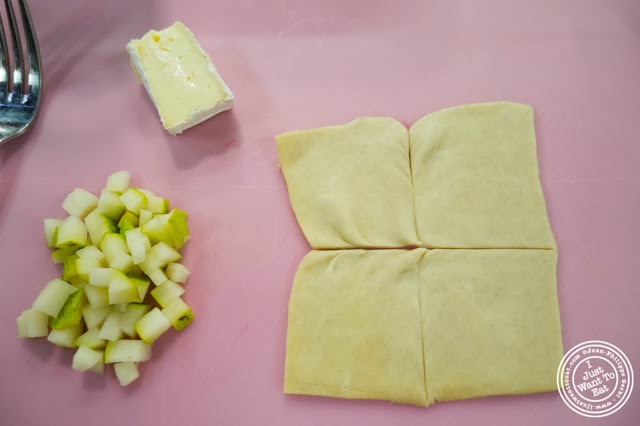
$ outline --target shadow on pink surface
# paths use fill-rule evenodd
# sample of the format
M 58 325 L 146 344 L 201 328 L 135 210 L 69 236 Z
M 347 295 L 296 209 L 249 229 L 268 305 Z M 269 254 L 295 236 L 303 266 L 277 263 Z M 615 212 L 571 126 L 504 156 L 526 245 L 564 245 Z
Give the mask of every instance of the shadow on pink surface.
M 51 358 L 56 348 L 55 346 L 45 339 L 22 339 L 22 346 L 26 348 L 29 352 L 40 360 L 40 361 L 45 362 Z
M 85 61 L 90 64 L 94 59 L 86 52 L 92 52 L 98 47 L 105 49 L 111 47 L 106 44 L 110 39 L 110 34 L 124 34 L 122 49 L 129 40 L 125 37 L 133 38 L 140 35 L 140 29 L 149 27 L 156 17 L 154 0 L 141 0 L 134 2 L 123 0 L 113 0 L 108 2 L 99 2 L 100 8 L 87 2 L 76 2 L 68 7 L 61 7 L 56 2 L 43 1 L 29 2 L 39 40 L 44 72 L 44 93 L 43 102 L 68 79 L 82 77 L 77 71 Z M 90 97 L 90 90 L 86 95 Z M 129 59 L 123 56 L 123 60 Z
M 105 367 L 104 374 L 100 374 L 91 372 L 83 374 L 83 389 L 90 391 L 102 391 L 106 388 L 108 381 L 116 380 L 115 375 L 112 371 L 112 369 Z
M 198 39 L 204 50 L 208 52 L 222 77 L 230 87 L 235 97 L 233 109 L 221 113 L 175 136 L 164 132 L 164 139 L 170 147 L 175 165 L 181 169 L 191 168 L 211 156 L 223 156 L 235 151 L 242 151 L 254 142 L 243 135 L 240 120 L 244 126 L 262 124 L 270 112 L 276 109 L 264 85 L 264 80 L 245 55 L 240 47 L 232 45 L 220 46 L 207 43 L 206 39 Z M 145 98 L 145 115 L 158 116 L 156 109 L 142 85 L 140 85 L 140 97 Z M 273 142 L 274 135 L 265 134 L 264 137 L 269 139 L 269 143 Z M 255 105 L 261 105 L 259 109 L 251 107 Z
M 36 122 L 28 132 L 22 136 L 5 144 L 0 147 L 0 225 L 3 221 L 6 213 L 6 209 L 10 206 L 13 199 L 16 188 L 16 182 L 21 173 L 23 163 L 28 154 L 35 146 L 39 138 L 42 126 L 37 120 Z
M 219 114 L 204 122 L 192 128 L 185 131 L 184 134 L 174 136 L 167 134 L 165 140 L 171 149 L 172 154 L 175 165 L 181 169 L 189 168 L 195 165 L 207 157 L 213 155 L 221 155 L 238 148 L 241 137 L 241 132 L 239 123 L 233 109 Z

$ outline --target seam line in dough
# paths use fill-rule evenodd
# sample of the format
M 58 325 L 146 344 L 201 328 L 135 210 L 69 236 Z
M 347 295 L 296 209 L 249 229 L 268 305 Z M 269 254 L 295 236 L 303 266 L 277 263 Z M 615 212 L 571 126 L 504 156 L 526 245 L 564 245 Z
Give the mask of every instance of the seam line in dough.
M 417 219 L 416 200 L 414 180 L 414 175 L 412 165 L 411 144 L 410 129 L 407 130 L 408 153 L 409 167 L 411 182 L 411 192 L 413 208 L 413 217 L 415 232 L 418 241 L 423 247 L 424 244 L 418 231 Z
M 311 250 L 320 252 L 331 251 L 348 251 L 363 250 L 367 251 L 386 250 L 401 250 L 410 251 L 416 249 L 422 248 L 426 250 L 478 250 L 476 251 L 485 250 L 543 250 L 552 251 L 557 250 L 556 248 L 520 247 L 472 247 L 474 248 L 466 247 L 446 247 L 416 246 L 394 247 L 366 247 L 352 246 L 354 247 L 338 248 L 315 248 L 311 247 Z
M 555 248 L 535 247 L 437 247 L 421 247 L 430 250 L 478 250 L 476 251 L 483 250 L 544 250 L 551 251 L 556 250 Z
M 429 406 L 429 401 L 427 387 L 425 347 L 424 334 L 424 329 L 422 304 L 420 287 L 421 279 L 422 263 L 429 250 L 425 251 L 416 265 L 418 269 L 418 276 L 417 287 L 419 310 L 421 341 L 422 356 L 423 372 L 424 390 L 426 401 L 426 405 Z
M 289 381 L 288 384 L 307 386 L 321 388 L 334 390 L 338 390 L 345 394 L 345 395 L 349 393 L 360 394 L 368 396 L 373 394 L 369 391 L 350 388 L 347 390 L 343 387 L 336 386 L 322 385 L 310 383 L 298 382 L 293 381 Z

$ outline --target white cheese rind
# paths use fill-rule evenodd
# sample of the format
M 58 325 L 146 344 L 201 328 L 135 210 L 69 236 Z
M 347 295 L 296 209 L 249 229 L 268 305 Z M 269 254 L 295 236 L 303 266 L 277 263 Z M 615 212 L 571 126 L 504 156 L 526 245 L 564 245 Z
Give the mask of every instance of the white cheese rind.
M 170 133 L 174 135 L 180 134 L 185 130 L 198 124 L 212 117 L 221 112 L 231 109 L 235 99 L 233 94 L 213 64 L 209 56 L 197 41 L 194 35 L 187 27 L 182 25 L 199 51 L 208 60 L 209 69 L 215 76 L 219 82 L 222 89 L 226 96 L 208 108 L 202 109 L 194 108 L 190 113 L 189 118 L 185 121 L 176 124 L 168 128 L 164 119 L 160 113 L 160 108 L 151 88 L 148 76 L 138 52 L 137 48 L 133 41 L 127 44 L 126 49 L 130 55 L 132 64 L 158 112 L 164 128 Z

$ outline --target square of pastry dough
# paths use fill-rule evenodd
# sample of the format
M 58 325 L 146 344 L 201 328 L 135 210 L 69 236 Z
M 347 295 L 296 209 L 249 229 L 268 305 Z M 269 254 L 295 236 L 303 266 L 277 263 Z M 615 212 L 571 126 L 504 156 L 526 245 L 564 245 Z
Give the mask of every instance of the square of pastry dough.
M 491 395 L 532 393 L 556 390 L 556 372 L 563 353 L 556 287 L 556 268 L 557 252 L 553 250 L 529 250 L 495 249 L 491 250 L 429 250 L 423 258 L 421 266 L 420 292 L 423 321 L 426 385 L 429 402 L 463 399 Z
M 549 223 L 538 174 L 536 146 L 532 108 L 528 105 L 506 102 L 468 105 L 446 109 L 427 115 L 412 126 L 409 133 L 414 186 L 417 232 L 424 246 L 435 248 L 555 248 L 555 242 Z
M 420 311 L 418 292 L 419 264 L 425 249 L 410 250 L 372 250 L 312 251 L 303 259 L 294 280 L 289 306 L 284 392 L 345 398 L 378 399 L 418 405 L 426 405 Z
M 288 188 L 290 201 L 301 229 L 312 247 L 322 249 L 359 248 L 396 248 L 419 245 L 414 216 L 412 181 L 409 157 L 408 132 L 404 126 L 392 118 L 359 118 L 347 124 L 281 134 L 276 137 L 279 160 Z

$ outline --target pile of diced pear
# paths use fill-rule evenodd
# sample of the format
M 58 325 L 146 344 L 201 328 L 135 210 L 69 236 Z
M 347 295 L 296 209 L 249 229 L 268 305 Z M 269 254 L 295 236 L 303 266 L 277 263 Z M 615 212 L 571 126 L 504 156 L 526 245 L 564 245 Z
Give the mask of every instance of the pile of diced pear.
M 183 259 L 179 251 L 189 237 L 185 212 L 175 208 L 169 211 L 169 201 L 147 190 L 130 187 L 130 174 L 124 170 L 109 176 L 99 197 L 81 188 L 74 188 L 61 205 L 68 215 L 65 219 L 44 219 L 45 238 L 54 262 L 63 264 L 62 277 L 49 282 L 37 297 L 31 308 L 23 312 L 17 319 L 18 336 L 25 338 L 45 337 L 57 346 L 76 349 L 72 365 L 75 370 L 103 373 L 105 364 L 113 363 L 116 375 L 121 385 L 126 386 L 139 377 L 138 363 L 150 360 L 152 343 L 172 326 L 179 331 L 191 322 L 194 314 L 181 298 L 185 291 L 183 285 L 191 272 L 178 261 Z M 146 296 L 152 282 L 155 286 Z

